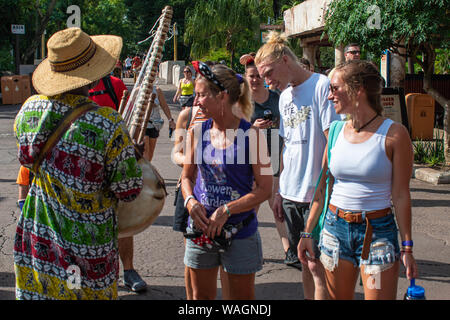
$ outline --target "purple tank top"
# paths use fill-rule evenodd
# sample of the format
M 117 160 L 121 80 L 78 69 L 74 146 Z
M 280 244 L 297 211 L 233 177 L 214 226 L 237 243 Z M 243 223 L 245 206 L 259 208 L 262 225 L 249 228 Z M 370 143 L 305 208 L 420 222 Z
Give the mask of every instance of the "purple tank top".
M 240 198 L 248 193 L 252 190 L 254 179 L 252 168 L 250 163 L 248 129 L 252 126 L 248 121 L 241 119 L 234 143 L 225 149 L 216 149 L 211 145 L 209 130 L 212 125 L 212 118 L 202 123 L 202 134 L 197 147 L 195 160 L 198 168 L 197 180 L 194 189 L 194 195 L 198 201 L 203 204 L 207 212 L 208 218 L 219 207 L 229 202 Z M 244 227 L 233 237 L 239 239 L 249 237 L 257 230 L 258 222 L 255 213 L 254 218 L 246 227 Z M 234 214 L 228 219 L 227 224 L 236 224 L 242 221 L 256 211 L 253 209 L 238 214 Z

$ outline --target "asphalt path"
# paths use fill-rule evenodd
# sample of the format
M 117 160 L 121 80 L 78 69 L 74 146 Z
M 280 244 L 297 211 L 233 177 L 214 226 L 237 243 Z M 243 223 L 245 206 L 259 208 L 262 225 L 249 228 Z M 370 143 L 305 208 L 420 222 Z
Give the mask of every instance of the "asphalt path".
M 184 252 L 183 237 L 181 233 L 172 230 L 174 207 L 174 191 L 181 169 L 172 162 L 171 155 L 173 143 L 168 136 L 168 123 L 161 111 L 165 123 L 161 131 L 156 147 L 153 164 L 164 178 L 168 193 L 163 210 L 152 226 L 134 237 L 134 263 L 135 267 L 148 284 L 148 290 L 141 295 L 128 291 L 121 281 L 119 285 L 119 300 L 182 300 L 186 298 L 184 286 L 184 267 L 183 260 Z M 411 178 L 411 194 L 412 198 L 414 254 L 418 264 L 420 276 L 415 283 L 425 287 L 427 299 L 432 300 L 450 299 L 450 185 L 434 185 Z M 0 105 L 0 266 L 0 300 L 14 300 L 15 281 L 12 250 L 16 225 L 19 215 L 19 210 L 16 205 L 18 189 L 15 183 L 19 166 L 13 129 L 14 118 L 21 105 Z M 303 293 L 301 271 L 283 264 L 284 254 L 271 211 L 266 202 L 261 206 L 258 214 L 259 228 L 263 244 L 264 268 L 256 274 L 255 294 L 257 300 L 303 300 Z M 175 120 L 179 112 L 179 107 L 171 102 L 176 88 L 172 85 L 161 85 Z M 402 299 L 409 283 L 404 274 L 404 268 L 401 267 L 397 298 Z M 355 299 L 360 300 L 364 298 L 362 286 L 357 283 Z M 221 299 L 220 281 L 218 281 L 218 299 Z

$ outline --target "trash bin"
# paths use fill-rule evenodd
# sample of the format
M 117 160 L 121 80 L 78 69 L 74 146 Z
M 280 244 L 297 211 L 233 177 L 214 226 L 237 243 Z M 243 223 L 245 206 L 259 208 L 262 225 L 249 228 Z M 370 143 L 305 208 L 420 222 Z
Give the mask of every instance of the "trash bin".
M 427 94 L 415 93 L 410 93 L 405 96 L 408 118 L 410 126 L 412 140 L 432 140 L 433 138 L 434 125 L 435 107 L 435 100 L 431 96 Z
M 24 103 L 31 95 L 31 83 L 30 76 L 28 75 L 21 75 L 20 78 L 20 85 L 21 97 L 21 101 L 18 103 Z
M 30 77 L 27 75 L 16 75 L 12 76 L 5 76 L 1 78 L 2 104 L 20 104 L 24 102 L 31 94 L 31 88 Z

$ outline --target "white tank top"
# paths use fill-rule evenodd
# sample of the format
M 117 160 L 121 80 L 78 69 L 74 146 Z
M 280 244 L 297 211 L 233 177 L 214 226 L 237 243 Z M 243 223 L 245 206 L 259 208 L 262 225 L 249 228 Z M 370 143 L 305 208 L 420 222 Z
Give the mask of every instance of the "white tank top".
M 332 194 L 329 202 L 338 208 L 350 210 L 364 210 L 368 211 L 381 209 L 391 207 L 391 198 L 392 164 L 386 154 L 385 143 L 386 135 L 393 121 L 387 118 L 369 139 L 362 143 L 355 144 L 347 141 L 344 136 L 344 127 L 340 132 L 335 145 L 331 150 L 330 163 L 330 170 L 335 179 Z

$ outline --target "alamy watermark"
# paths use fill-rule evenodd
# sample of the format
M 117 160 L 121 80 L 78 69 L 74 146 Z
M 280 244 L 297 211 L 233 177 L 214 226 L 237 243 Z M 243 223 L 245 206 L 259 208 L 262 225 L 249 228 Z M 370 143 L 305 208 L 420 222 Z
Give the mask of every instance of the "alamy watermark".
M 174 154 L 183 148 L 183 153 L 187 155 L 187 150 L 194 149 L 194 155 L 192 160 L 189 156 L 185 157 L 185 164 L 206 164 L 210 165 L 231 164 L 261 164 L 261 175 L 272 175 L 279 170 L 279 162 L 278 160 L 281 146 L 279 142 L 279 129 L 273 129 L 267 132 L 271 136 L 266 136 L 263 130 L 258 130 L 252 127 L 247 130 L 240 129 L 227 129 L 225 132 L 225 139 L 229 144 L 225 146 L 216 146 L 211 143 L 211 135 L 215 135 L 219 132 L 214 129 L 205 130 L 202 134 L 201 126 L 196 126 L 193 130 L 193 137 L 184 129 L 177 129 L 174 136 L 178 138 L 181 134 L 185 140 L 172 149 L 171 158 L 174 163 Z M 268 150 L 267 139 L 270 139 L 270 150 Z
M 372 5 L 367 8 L 366 12 L 370 14 L 370 15 L 366 23 L 366 25 L 368 28 L 369 29 L 381 29 L 381 16 L 380 12 L 381 12 L 380 8 L 376 5 Z
M 77 290 L 81 289 L 81 272 L 80 268 L 76 265 L 70 265 L 66 270 L 67 276 L 68 274 L 67 281 L 67 285 L 68 289 L 72 290 L 76 289 Z
M 81 10 L 79 6 L 77 5 L 69 5 L 71 6 L 67 7 L 66 13 L 68 14 L 72 14 L 68 17 L 66 24 L 67 22 L 67 28 L 74 27 L 82 28 L 81 27 Z
M 366 280 L 366 287 L 370 290 L 380 290 L 381 288 L 381 274 L 379 271 L 378 273 L 370 275 Z

